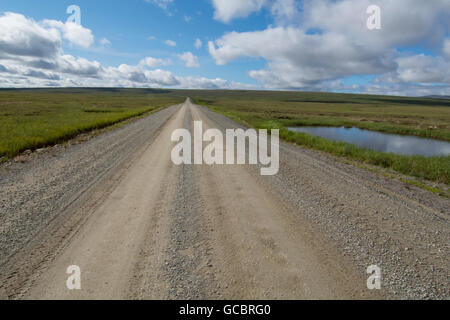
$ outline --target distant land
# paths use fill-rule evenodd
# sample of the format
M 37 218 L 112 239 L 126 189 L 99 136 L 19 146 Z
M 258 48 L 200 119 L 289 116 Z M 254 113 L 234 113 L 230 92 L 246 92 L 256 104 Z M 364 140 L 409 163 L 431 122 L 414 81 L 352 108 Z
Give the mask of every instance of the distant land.
M 450 100 L 450 96 L 438 95 L 432 95 L 428 96 L 423 97 L 425 98 L 439 99 Z

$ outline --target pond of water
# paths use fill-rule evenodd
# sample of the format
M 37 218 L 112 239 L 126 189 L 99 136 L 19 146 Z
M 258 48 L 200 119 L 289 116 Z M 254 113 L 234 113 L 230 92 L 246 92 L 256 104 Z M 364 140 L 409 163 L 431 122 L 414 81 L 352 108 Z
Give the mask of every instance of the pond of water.
M 445 141 L 417 137 L 383 133 L 355 128 L 333 127 L 294 127 L 288 129 L 297 132 L 301 132 L 337 141 L 347 142 L 358 146 L 367 148 L 382 152 L 409 155 L 438 156 L 445 156 L 450 155 L 450 143 Z

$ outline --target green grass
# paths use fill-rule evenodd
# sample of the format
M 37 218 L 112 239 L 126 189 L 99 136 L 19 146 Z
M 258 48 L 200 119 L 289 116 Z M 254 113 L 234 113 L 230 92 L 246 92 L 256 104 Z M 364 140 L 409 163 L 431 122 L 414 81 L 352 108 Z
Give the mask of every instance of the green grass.
M 317 137 L 307 134 L 292 132 L 282 127 L 280 134 L 281 137 L 287 141 L 328 152 L 339 156 L 343 156 L 369 164 L 381 166 L 385 168 L 391 168 L 401 173 L 429 180 L 448 184 L 450 181 L 450 157 L 434 157 L 414 156 L 398 155 L 390 153 L 384 153 L 358 147 L 348 143 L 332 141 L 323 138 Z
M 204 105 L 237 121 L 256 128 L 279 128 L 281 137 L 287 141 L 364 163 L 392 169 L 403 174 L 450 185 L 450 157 L 438 157 L 406 156 L 383 153 L 362 148 L 346 143 L 332 141 L 302 133 L 294 133 L 286 129 L 290 126 L 316 125 L 357 127 L 370 130 L 399 134 L 412 135 L 450 141 L 450 101 L 444 100 L 344 94 L 296 92 L 178 90 L 125 89 L 45 89 L 40 90 L 0 90 L 0 156 L 12 157 L 27 149 L 35 149 L 65 141 L 83 132 L 106 127 L 182 101 L 188 96 L 196 103 Z
M 131 118 L 137 117 L 164 107 L 183 102 L 184 98 L 169 92 L 162 92 L 158 90 L 83 89 L 82 89 L 57 89 L 53 90 L 0 90 L 0 157 L 11 158 L 23 151 L 35 149 L 63 142 L 74 137 L 78 134 L 96 129 L 104 128 Z
M 439 183 L 450 184 L 450 156 L 434 157 L 395 155 L 358 147 L 349 143 L 333 141 L 303 133 L 291 132 L 286 128 L 292 126 L 344 126 L 405 135 L 412 135 L 450 141 L 450 101 L 445 100 L 361 95 L 318 93 L 278 92 L 226 91 L 198 91 L 190 95 L 194 101 L 244 124 L 255 128 L 280 129 L 280 137 L 287 141 L 364 163 L 391 169 L 403 174 Z

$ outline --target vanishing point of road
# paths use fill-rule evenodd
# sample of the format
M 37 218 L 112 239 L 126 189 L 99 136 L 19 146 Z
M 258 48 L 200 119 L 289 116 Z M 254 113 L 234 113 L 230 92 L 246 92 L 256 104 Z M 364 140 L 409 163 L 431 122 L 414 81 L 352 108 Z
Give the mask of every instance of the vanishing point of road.
M 50 148 L 42 154 L 33 154 L 26 163 L 10 163 L 0 168 L 0 299 L 337 299 L 450 298 L 450 229 L 449 200 L 376 173 L 360 168 L 319 152 L 280 142 L 280 172 L 274 176 L 260 176 L 260 166 L 240 165 L 174 165 L 171 160 L 171 134 L 176 129 L 183 128 L 193 131 L 193 121 L 203 121 L 204 128 L 231 129 L 242 127 L 226 117 L 194 104 L 188 98 L 185 103 L 170 107 L 117 129 L 104 132 L 83 143 Z M 81 290 L 68 290 L 66 269 L 73 264 L 81 268 Z M 367 268 L 376 264 L 382 271 L 382 290 L 369 290 Z

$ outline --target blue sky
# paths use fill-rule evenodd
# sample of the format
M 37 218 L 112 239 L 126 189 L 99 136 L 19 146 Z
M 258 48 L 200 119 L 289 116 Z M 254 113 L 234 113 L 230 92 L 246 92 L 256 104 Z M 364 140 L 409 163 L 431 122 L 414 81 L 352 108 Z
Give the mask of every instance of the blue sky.
M 232 31 L 262 29 L 270 22 L 268 17 L 263 14 L 255 15 L 245 21 L 238 21 L 232 25 L 213 20 L 214 9 L 208 0 L 192 1 L 179 1 L 175 4 L 169 5 L 167 10 L 162 9 L 158 5 L 141 0 L 126 0 L 95 1 L 89 0 L 67 1 L 63 0 L 57 1 L 42 0 L 38 1 L 24 1 L 2 0 L 0 7 L 0 12 L 17 12 L 36 20 L 51 19 L 65 21 L 68 17 L 66 10 L 69 5 L 75 4 L 80 6 L 83 26 L 92 30 L 97 38 L 107 38 L 111 43 L 110 47 L 100 50 L 84 50 L 68 45 L 64 47 L 64 51 L 75 56 L 82 56 L 88 59 L 100 61 L 104 66 L 115 66 L 123 63 L 130 64 L 136 64 L 143 58 L 147 56 L 158 58 L 165 58 L 170 57 L 175 63 L 166 69 L 182 76 L 194 75 L 215 78 L 231 79 L 240 82 L 257 84 L 254 80 L 247 76 L 245 70 L 263 67 L 265 61 L 255 58 L 248 58 L 233 62 L 226 66 L 217 66 L 208 52 L 206 44 L 208 40 L 213 40 L 224 33 Z M 200 68 L 185 68 L 182 62 L 176 60 L 176 55 L 187 51 L 196 54 L 202 62 Z M 198 37 L 203 43 L 202 48 L 196 49 L 193 44 Z M 177 43 L 177 47 L 170 47 L 165 44 L 165 40 L 172 40 Z
M 0 5 L 0 62 L 0 86 L 114 86 L 148 87 L 238 88 L 382 93 L 407 95 L 450 94 L 449 75 L 442 70 L 450 67 L 450 45 L 449 34 L 450 8 L 448 0 L 418 1 L 414 0 L 380 1 L 352 0 L 192 0 L 97 0 L 59 1 L 3 0 Z M 21 45 L 54 40 L 55 51 L 49 50 L 48 56 L 36 56 L 32 47 L 26 54 L 16 54 Z M 366 21 L 369 17 L 365 9 L 374 2 L 381 8 L 381 30 L 367 30 Z M 69 5 L 78 5 L 81 10 L 81 30 L 65 25 L 68 17 L 66 10 Z M 145 65 L 141 62 L 148 57 L 160 61 Z M 53 67 L 35 67 L 42 60 Z M 19 32 L 23 39 L 11 39 L 10 35 Z M 198 38 L 202 43 L 202 47 L 195 47 L 194 43 Z M 176 41 L 176 46 L 168 46 L 166 40 Z M 53 37 L 54 32 L 59 33 L 59 39 Z

